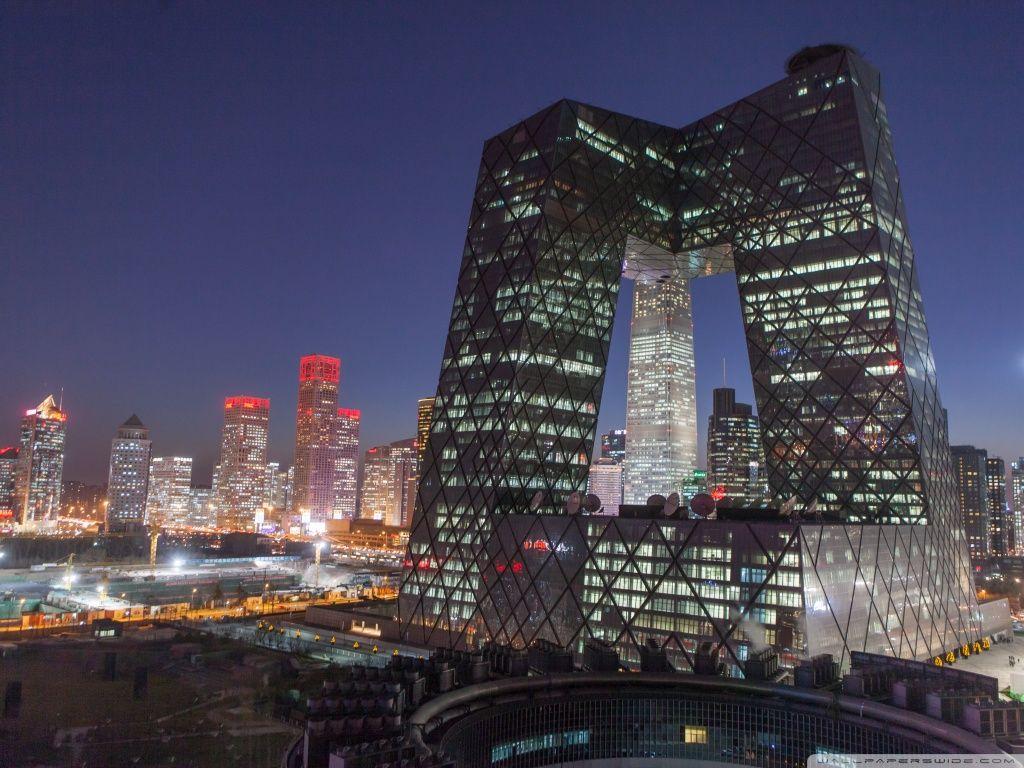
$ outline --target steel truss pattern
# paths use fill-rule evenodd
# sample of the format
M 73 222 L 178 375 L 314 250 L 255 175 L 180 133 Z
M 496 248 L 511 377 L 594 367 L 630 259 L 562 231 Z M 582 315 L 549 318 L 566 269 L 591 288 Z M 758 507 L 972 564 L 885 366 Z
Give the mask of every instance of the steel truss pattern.
M 619 282 L 624 275 L 639 280 L 678 279 L 735 270 L 771 491 L 776 503 L 793 498 L 849 524 L 792 532 L 802 562 L 814 565 L 801 575 L 805 631 L 838 633 L 847 649 L 866 647 L 868 629 L 850 621 L 881 621 L 894 653 L 917 656 L 976 634 L 973 586 L 957 507 L 946 432 L 878 73 L 849 49 L 832 46 L 810 52 L 787 78 L 679 130 L 570 101 L 560 101 L 485 142 L 443 359 L 400 600 L 402 630 L 413 643 L 462 644 L 499 636 L 520 644 L 542 634 L 564 641 L 551 614 L 580 596 L 573 578 L 538 602 L 508 598 L 492 556 L 500 531 L 515 515 L 558 513 L 569 494 L 586 488 Z M 893 598 L 872 566 L 860 566 L 849 609 L 833 605 L 832 562 L 823 568 L 817 542 L 845 536 L 857 557 L 888 549 L 897 596 Z M 754 608 L 736 614 L 733 629 L 714 630 L 724 648 Z M 586 633 L 597 634 L 592 614 L 584 613 Z M 819 588 L 827 613 L 808 594 Z M 533 583 L 520 590 L 540 599 Z M 806 649 L 834 642 L 811 640 Z

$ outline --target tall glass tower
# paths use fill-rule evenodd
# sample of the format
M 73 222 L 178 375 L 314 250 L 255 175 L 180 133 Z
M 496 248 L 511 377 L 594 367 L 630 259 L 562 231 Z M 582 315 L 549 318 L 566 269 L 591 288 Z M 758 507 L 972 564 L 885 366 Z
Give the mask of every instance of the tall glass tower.
M 110 531 L 142 525 L 146 520 L 146 507 L 149 485 L 149 475 L 152 447 L 148 429 L 135 414 L 119 427 L 111 447 L 107 497 L 107 524 Z
M 681 490 L 684 481 L 697 467 L 696 379 L 694 358 L 692 308 L 688 279 L 639 280 L 635 283 L 631 326 L 626 410 L 627 414 L 626 439 L 623 479 L 625 504 L 643 504 L 653 494 L 667 495 Z
M 15 473 L 15 495 L 18 508 L 18 521 L 25 527 L 55 522 L 60 509 L 67 420 L 68 414 L 59 408 L 51 394 L 35 408 L 27 411 L 21 423 L 19 455 Z
M 322 533 L 333 512 L 337 446 L 337 429 L 336 424 L 340 375 L 340 362 L 338 358 L 315 354 L 302 357 L 300 363 L 296 423 L 294 500 L 294 508 L 301 513 L 304 525 L 309 530 Z
M 257 512 L 262 510 L 266 480 L 270 399 L 247 396 L 232 396 L 225 399 L 220 462 L 216 474 L 217 512 L 216 519 L 217 527 L 225 530 L 252 531 L 256 525 Z

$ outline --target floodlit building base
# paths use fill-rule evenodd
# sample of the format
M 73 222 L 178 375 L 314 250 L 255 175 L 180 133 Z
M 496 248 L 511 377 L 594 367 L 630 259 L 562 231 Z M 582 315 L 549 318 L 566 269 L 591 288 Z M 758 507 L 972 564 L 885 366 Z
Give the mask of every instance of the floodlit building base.
M 664 648 L 675 669 L 690 670 L 698 643 L 709 640 L 733 675 L 739 675 L 749 653 L 770 645 L 779 652 L 781 666 L 792 667 L 797 660 L 829 652 L 846 667 L 852 650 L 923 660 L 938 655 L 982 634 L 977 603 L 960 604 L 954 596 L 971 592 L 969 584 L 950 584 L 939 567 L 949 542 L 934 526 L 653 519 L 596 516 L 510 515 L 499 518 L 485 544 L 472 554 L 463 546 L 459 568 L 465 575 L 431 626 L 407 624 L 406 642 L 469 648 L 490 640 L 522 647 L 542 638 L 582 654 L 584 641 L 593 637 L 615 644 L 624 663 L 638 667 L 641 647 L 651 641 Z M 448 563 L 425 558 L 414 565 L 423 576 L 436 575 L 435 583 L 445 583 Z

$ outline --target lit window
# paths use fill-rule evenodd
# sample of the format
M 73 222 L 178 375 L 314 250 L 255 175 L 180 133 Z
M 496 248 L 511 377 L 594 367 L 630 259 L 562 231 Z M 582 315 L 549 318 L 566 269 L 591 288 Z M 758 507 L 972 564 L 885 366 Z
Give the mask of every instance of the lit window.
M 684 725 L 684 743 L 691 744 L 707 744 L 708 740 L 707 727 L 694 725 Z

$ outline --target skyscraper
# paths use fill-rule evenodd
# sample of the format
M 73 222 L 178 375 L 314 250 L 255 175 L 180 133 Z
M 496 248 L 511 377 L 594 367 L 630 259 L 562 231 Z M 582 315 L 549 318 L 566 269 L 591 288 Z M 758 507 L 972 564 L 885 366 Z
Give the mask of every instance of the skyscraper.
M 402 631 L 413 642 L 457 645 L 486 637 L 525 645 L 540 637 L 568 646 L 595 634 L 634 649 L 640 636 L 686 650 L 705 632 L 714 633 L 716 647 L 740 656 L 745 614 L 719 604 L 722 622 L 692 608 L 710 600 L 677 579 L 685 598 L 657 600 L 665 608 L 602 610 L 614 596 L 599 589 L 594 610 L 586 582 L 579 569 L 581 553 L 621 519 L 555 515 L 587 483 L 619 285 L 624 277 L 649 285 L 634 292 L 639 302 L 662 299 L 669 310 L 684 302 L 670 292 L 686 279 L 734 271 L 772 500 L 816 508 L 842 525 L 792 526 L 785 543 L 758 539 L 743 523 L 679 521 L 668 545 L 660 525 L 624 524 L 618 543 L 666 552 L 665 564 L 714 552 L 735 533 L 739 550 L 771 568 L 745 571 L 757 594 L 772 583 L 781 556 L 797 564 L 797 614 L 782 604 L 774 618 L 794 617 L 771 630 L 780 648 L 804 636 L 807 653 L 867 650 L 919 657 L 978 639 L 977 607 L 968 553 L 957 511 L 955 482 L 918 277 L 923 267 L 911 245 L 879 73 L 849 47 L 822 44 L 802 50 L 787 61 L 785 77 L 678 129 L 563 99 L 489 138 L 484 144 L 446 339 L 400 601 Z M 535 527 L 571 536 L 574 569 L 545 567 L 556 548 L 509 568 L 524 531 Z M 707 589 L 728 595 L 736 585 L 727 566 Z M 887 575 L 864 590 L 859 569 Z M 607 568 L 607 549 L 594 552 L 593 568 Z M 635 434 L 627 423 L 627 474 Z M 927 605 L 913 616 L 891 605 Z M 685 349 L 677 343 L 671 360 L 685 360 Z M 630 593 L 625 606 L 650 597 Z M 836 579 L 836 563 L 850 564 Z
M 618 463 L 622 463 L 625 457 L 626 437 L 626 429 L 614 429 L 601 435 L 601 446 L 600 457 L 612 459 Z
M 215 490 L 211 487 L 195 486 L 190 489 L 189 498 L 188 525 L 192 527 L 213 528 L 217 523 L 217 507 Z
M 384 445 L 376 446 L 367 450 L 364 457 L 362 492 L 360 506 L 360 518 L 382 520 L 388 526 L 403 527 L 409 524 L 415 497 L 417 454 L 416 438 L 412 438 Z
M 340 359 L 332 357 L 314 354 L 302 357 L 300 363 L 294 463 L 295 470 L 294 507 L 310 530 L 324 531 L 326 520 L 332 516 L 334 504 L 334 485 L 336 469 L 337 439 L 336 424 L 340 375 Z
M 955 445 L 950 448 L 952 458 L 962 524 L 970 551 L 971 560 L 977 562 L 982 560 L 990 554 L 990 518 L 987 475 L 987 451 L 968 445 Z
M 426 444 L 429 437 L 433 415 L 434 401 L 433 397 L 419 399 L 417 403 L 417 477 L 421 471 Z
M 146 520 L 151 525 L 173 527 L 186 527 L 190 525 L 191 483 L 193 461 L 192 457 L 153 457 L 150 463 L 149 490 L 146 508 Z
M 638 279 L 635 284 L 631 328 L 627 392 L 626 438 L 624 468 L 624 498 L 627 503 L 642 504 L 653 494 L 667 495 L 680 490 L 684 479 L 697 467 L 697 432 L 692 310 L 688 279 Z
M 1014 552 L 1015 534 L 1012 517 L 1007 506 L 1006 489 L 1006 469 L 1004 459 L 997 457 L 988 457 L 986 461 L 986 490 L 988 499 L 990 551 L 995 556 L 1008 556 Z
M 1020 554 L 1024 546 L 1024 456 L 1011 463 L 1011 493 L 1012 515 L 1014 530 L 1014 541 L 1016 550 L 1015 554 Z
M 612 458 L 601 457 L 592 464 L 589 471 L 587 493 L 596 495 L 602 502 L 604 513 L 609 514 L 618 514 L 618 508 L 623 502 L 623 465 Z
M 133 414 L 118 429 L 112 441 L 108 476 L 107 515 L 108 530 L 119 530 L 144 525 L 149 483 L 149 472 L 152 448 L 148 430 L 137 415 Z
M 15 480 L 18 454 L 19 450 L 17 446 L 0 447 L 0 530 L 7 530 L 14 524 L 16 507 Z
M 334 486 L 334 509 L 333 518 L 338 519 L 352 519 L 356 517 L 357 511 L 359 446 L 361 417 L 360 409 L 339 408 L 337 412 L 336 433 L 336 462 Z
M 27 411 L 21 423 L 19 454 L 15 480 L 15 494 L 18 507 L 18 523 L 29 526 L 55 521 L 60 508 L 67 420 L 68 414 L 58 407 L 51 394 L 35 408 Z
M 270 399 L 247 396 L 233 396 L 225 399 L 220 463 L 215 477 L 217 489 L 217 527 L 226 530 L 253 531 L 257 513 L 262 508 L 266 478 Z
M 713 394 L 713 413 L 709 417 L 707 437 L 707 485 L 712 496 L 731 506 L 744 507 L 761 505 L 767 502 L 768 492 L 763 460 L 758 419 L 754 416 L 750 405 L 736 402 L 734 389 L 718 387 Z

